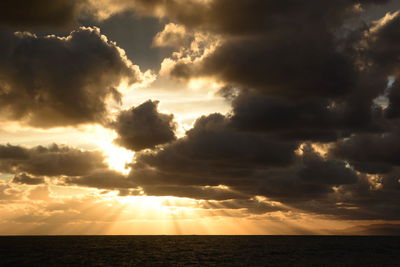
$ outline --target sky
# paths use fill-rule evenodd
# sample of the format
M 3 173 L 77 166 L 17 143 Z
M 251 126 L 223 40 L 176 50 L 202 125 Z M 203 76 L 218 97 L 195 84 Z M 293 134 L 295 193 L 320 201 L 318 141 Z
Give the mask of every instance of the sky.
M 308 0 L 242 0 L 7 0 L 0 3 L 0 235 L 189 234 L 264 234 L 278 235 L 325 234 L 400 234 L 400 2 L 396 0 Z

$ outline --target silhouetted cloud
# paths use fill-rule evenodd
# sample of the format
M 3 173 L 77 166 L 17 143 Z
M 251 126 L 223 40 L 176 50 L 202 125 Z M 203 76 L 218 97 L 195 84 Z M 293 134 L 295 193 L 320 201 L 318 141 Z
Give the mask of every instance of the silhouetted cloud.
M 397 158 L 397 109 L 399 66 L 398 61 L 400 40 L 398 27 L 399 13 L 389 14 L 379 21 L 365 23 L 360 20 L 365 5 L 385 4 L 390 1 L 310 1 L 306 3 L 299 1 L 262 1 L 256 0 L 236 2 L 225 0 L 180 2 L 181 1 L 122 1 L 118 3 L 103 1 L 97 7 L 112 7 L 104 16 L 123 10 L 133 10 L 141 14 L 166 18 L 172 23 L 156 36 L 155 43 L 162 46 L 183 46 L 168 59 L 164 60 L 161 71 L 180 79 L 206 77 L 216 80 L 225 86 L 222 93 L 232 104 L 232 111 L 229 115 L 213 114 L 199 118 L 192 129 L 179 139 L 166 141 L 162 149 L 137 153 L 132 164 L 132 170 L 127 179 L 150 195 L 167 195 L 224 201 L 248 200 L 256 196 L 262 196 L 292 209 L 318 214 L 333 215 L 346 219 L 397 219 L 399 212 L 398 201 L 400 197 Z M 375 101 L 380 96 L 387 97 L 388 107 Z M 394 81 L 389 87 L 388 80 Z
M 175 123 L 173 120 L 173 115 L 170 115 L 159 113 L 157 107 L 159 102 L 150 100 L 138 106 L 130 109 L 131 110 L 122 111 L 118 116 L 116 121 L 111 125 L 119 135 L 115 142 L 124 147 L 132 150 L 137 151 L 149 148 L 153 148 L 158 145 L 170 142 L 176 139 L 174 131 L 176 127 Z
M 229 126 L 229 120 L 220 114 L 213 114 L 208 116 L 204 116 L 197 120 L 193 129 L 189 130 L 184 137 L 166 146 L 161 151 L 139 153 L 136 158 L 136 163 L 132 165 L 133 170 L 132 177 L 139 185 L 204 185 L 217 186 L 227 182 L 244 184 L 249 171 L 258 168 L 266 168 L 270 166 L 286 166 L 293 162 L 295 157 L 294 151 L 297 147 L 298 143 L 282 141 L 275 137 L 237 132 Z
M 29 158 L 29 152 L 28 150 L 24 148 L 19 146 L 15 146 L 8 144 L 6 145 L 0 145 L 0 159 L 3 160 L 11 159 L 12 160 L 24 160 Z
M 296 156 L 294 151 L 299 145 L 295 142 L 283 141 L 273 136 L 268 136 L 239 132 L 229 126 L 229 119 L 219 114 L 213 114 L 198 119 L 193 128 L 187 132 L 186 136 L 166 146 L 161 151 L 140 153 L 136 156 L 136 160 L 129 178 L 139 185 L 148 189 L 151 194 L 163 194 L 185 196 L 209 199 L 245 198 L 255 192 L 244 192 L 218 187 L 219 185 L 253 187 L 251 177 L 255 170 L 283 166 L 288 166 L 295 161 Z M 187 190 L 182 187 L 187 185 Z
M 400 141 L 398 133 L 389 133 L 391 134 L 360 135 L 356 135 L 348 139 L 336 143 L 332 153 L 334 153 L 336 157 L 342 158 L 346 160 L 356 169 L 361 172 L 374 174 L 379 173 L 385 173 L 391 170 L 393 166 L 400 166 L 400 161 L 398 157 L 398 152 L 400 148 Z
M 28 28 L 35 27 L 61 27 L 72 26 L 75 22 L 76 18 L 86 2 L 86 0 L 32 0 L 28 1 L 20 0 L 5 0 L 0 2 L 0 25 Z
M 115 88 L 123 81 L 132 84 L 140 82 L 142 77 L 139 68 L 127 59 L 122 49 L 102 35 L 98 28 L 81 28 L 74 31 L 67 37 L 58 37 L 54 36 L 38 37 L 32 34 L 24 32 L 11 33 L 4 31 L 0 33 L 0 112 L 4 117 L 14 120 L 19 120 L 33 126 L 45 128 L 89 123 L 104 122 L 108 117 L 107 102 L 112 99 L 120 101 L 121 94 Z
M 14 174 L 27 173 L 17 177 L 17 181 L 22 178 L 27 174 L 29 175 L 50 176 L 69 176 L 86 175 L 97 169 L 106 168 L 104 161 L 103 155 L 99 152 L 83 151 L 65 146 L 61 146 L 54 144 L 48 147 L 40 146 L 30 148 L 30 149 L 17 146 L 1 146 L 0 147 L 2 151 L 4 147 L 8 148 L 9 154 L 3 153 L 0 159 L 0 171 L 6 173 L 16 173 Z M 24 157 L 15 157 L 15 151 L 18 150 L 24 151 Z

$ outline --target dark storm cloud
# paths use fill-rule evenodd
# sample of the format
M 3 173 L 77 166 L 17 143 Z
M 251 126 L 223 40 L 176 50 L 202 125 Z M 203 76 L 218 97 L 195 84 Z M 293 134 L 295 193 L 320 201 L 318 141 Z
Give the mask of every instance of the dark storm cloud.
M 233 109 L 232 124 L 234 127 L 242 130 L 256 132 L 275 133 L 284 138 L 307 141 L 327 142 L 346 137 L 356 132 L 383 132 L 385 127 L 382 108 L 371 104 L 371 99 L 367 100 L 365 104 L 360 98 L 355 106 L 349 99 L 334 100 L 318 97 L 299 99 L 261 95 L 257 93 L 245 91 L 234 98 L 232 104 Z
M 232 122 L 233 126 L 239 129 L 245 129 L 249 131 L 277 133 L 282 137 L 321 141 L 327 140 L 335 140 L 340 133 L 336 132 L 336 124 L 342 115 L 340 110 L 333 107 L 329 108 L 329 102 L 323 99 L 319 99 L 319 101 L 312 100 L 294 101 L 289 99 L 272 97 L 267 97 L 256 94 L 248 93 L 244 93 L 234 99 L 233 104 L 233 113 Z M 341 133 L 345 135 L 346 131 Z
M 120 93 L 115 89 L 122 81 L 126 81 L 130 84 L 140 82 L 140 72 L 138 67 L 134 65 L 127 59 L 122 50 L 100 33 L 99 28 L 80 28 L 64 38 L 54 36 L 38 37 L 28 33 L 20 33 L 0 32 L 0 111 L 3 116 L 9 119 L 22 121 L 32 126 L 46 128 L 60 126 L 75 125 L 85 123 L 104 122 L 107 117 L 107 101 L 112 98 L 119 101 Z
M 236 196 L 231 194 L 230 198 L 244 198 L 254 195 L 262 195 L 282 200 L 294 199 L 321 198 L 333 192 L 332 186 L 337 186 L 356 183 L 358 178 L 354 171 L 346 167 L 345 162 L 338 160 L 325 160 L 315 153 L 311 148 L 305 149 L 302 156 L 294 154 L 299 143 L 283 141 L 271 136 L 238 131 L 230 127 L 229 119 L 219 114 L 215 114 L 199 119 L 192 130 L 187 132 L 187 136 L 168 145 L 161 151 L 156 152 L 138 153 L 130 178 L 137 184 L 143 186 L 145 191 L 150 190 L 151 194 L 162 195 L 162 194 L 195 197 L 193 190 L 197 187 L 196 198 L 209 199 L 217 198 L 222 199 L 226 197 L 217 196 L 207 189 L 216 187 L 223 192 L 219 185 L 225 185 L 230 187 L 225 192 L 235 192 Z M 207 188 L 198 188 L 202 186 Z
M 400 35 L 399 31 L 400 23 L 400 12 L 395 12 L 393 13 L 388 13 L 385 17 L 380 20 L 373 23 L 369 31 L 366 32 L 367 37 L 365 46 L 366 52 L 369 58 L 371 63 L 376 65 L 376 67 L 384 69 L 389 75 L 399 75 L 400 70 L 399 65 L 398 57 L 400 54 L 400 50 L 398 46 L 400 42 Z
M 75 21 L 76 17 L 86 1 L 84 0 L 31 0 L 27 1 L 23 0 L 4 0 L 0 2 L 0 25 L 22 27 L 22 28 L 41 27 L 45 26 L 58 27 L 72 26 Z
M 356 72 L 351 58 L 338 48 L 342 43 L 340 36 L 341 31 L 340 27 L 351 14 L 355 1 L 333 1 L 329 2 L 313 1 L 305 3 L 301 1 L 261 1 L 257 0 L 234 2 L 222 0 L 212 2 L 209 6 L 197 11 L 195 16 L 191 16 L 186 20 L 172 13 L 171 17 L 187 26 L 215 32 L 222 35 L 222 44 L 213 52 L 197 63 L 178 62 L 172 71 L 173 75 L 188 78 L 195 76 L 213 76 L 232 84 L 245 87 L 255 88 L 264 92 L 297 96 L 313 95 L 334 96 L 341 95 L 349 91 L 356 81 Z M 228 16 L 224 14 L 237 14 L 234 16 Z M 196 21 L 197 16 L 203 18 Z
M 14 150 L 9 150 L 9 154 L 3 153 L 0 159 L 0 171 L 4 173 L 13 173 L 18 174 L 17 181 L 21 181 L 27 178 L 25 175 L 43 176 L 69 176 L 86 175 L 100 168 L 106 168 L 102 154 L 98 152 L 83 151 L 65 146 L 61 146 L 54 144 L 48 147 L 39 146 L 31 148 L 30 149 L 16 146 L 5 146 L 9 148 L 12 147 Z M 25 153 L 23 157 L 15 156 L 15 150 L 22 150 Z M 4 148 L 4 146 L 0 146 L 0 148 Z
M 284 203 L 293 203 L 310 200 L 319 201 L 328 199 L 334 192 L 334 186 L 350 185 L 358 183 L 358 176 L 354 171 L 346 167 L 344 161 L 324 159 L 308 146 L 303 148 L 303 153 L 294 164 L 286 168 L 277 168 L 261 169 L 253 173 L 249 180 L 253 182 L 245 186 L 239 187 L 237 189 L 244 192 L 248 191 L 250 194 L 267 196 L 273 200 L 280 201 Z
M 388 12 L 392 12 L 398 10 L 400 10 L 400 2 L 391 0 L 393 1 L 387 1 L 381 5 L 370 5 L 365 7 L 365 11 L 363 15 L 363 19 L 366 21 L 372 21 L 377 20 L 381 18 L 387 14 Z
M 378 219 L 387 220 L 399 220 L 400 207 L 398 204 L 400 200 L 400 184 L 398 178 L 399 172 L 398 168 L 387 174 L 383 175 L 370 175 L 357 173 L 351 168 L 345 166 L 344 162 L 329 159 L 321 161 L 320 159 L 311 165 L 305 160 L 300 170 L 293 168 L 291 169 L 270 171 L 258 174 L 269 180 L 265 185 L 260 187 L 259 194 L 268 196 L 270 199 L 282 202 L 292 208 L 317 214 L 332 215 L 342 219 L 359 220 L 374 220 Z M 319 161 L 319 167 L 314 165 Z M 331 165 L 328 169 L 326 165 Z M 307 175 L 303 175 L 310 171 Z
M 175 123 L 173 120 L 173 115 L 169 115 L 158 112 L 158 102 L 149 100 L 139 106 L 131 108 L 130 110 L 122 111 L 118 116 L 116 121 L 111 125 L 119 135 L 115 142 L 120 145 L 131 150 L 137 151 L 149 148 L 153 148 L 158 145 L 170 142 L 176 139 L 174 131 L 176 127 Z
M 383 93 L 386 87 L 388 71 L 376 64 L 369 68 L 364 67 L 380 55 L 371 54 L 373 44 L 382 48 L 382 42 L 376 41 L 361 49 L 359 43 L 370 43 L 371 36 L 364 36 L 368 31 L 359 19 L 360 7 L 355 4 L 383 4 L 389 1 L 334 1 L 328 2 L 314 1 L 305 3 L 300 1 L 282 1 L 278 3 L 271 1 L 244 1 L 232 4 L 230 1 L 213 1 L 201 10 L 211 16 L 201 16 L 208 19 L 187 21 L 171 12 L 171 19 L 180 22 L 187 27 L 220 34 L 221 43 L 215 50 L 208 53 L 200 60 L 188 61 L 184 56 L 182 60 L 177 59 L 171 73 L 174 76 L 187 79 L 200 76 L 210 76 L 239 88 L 246 88 L 233 103 L 235 122 L 245 130 L 273 131 L 277 129 L 283 135 L 303 140 L 328 141 L 347 136 L 355 131 L 380 131 L 382 122 L 378 120 L 382 113 L 379 107 L 373 107 L 373 99 Z M 237 16 L 226 16 L 228 10 L 236 11 Z
M 216 0 L 206 1 L 190 0 L 186 1 L 174 0 L 122 0 L 118 1 L 108 0 L 102 1 L 92 1 L 92 5 L 98 8 L 100 12 L 107 13 L 107 8 L 109 13 L 116 12 L 122 12 L 131 10 L 141 14 L 164 17 L 188 27 L 223 33 L 242 34 L 247 35 L 250 33 L 260 32 L 265 28 L 274 28 L 278 24 L 282 24 L 287 26 L 284 15 L 287 14 L 286 18 L 291 19 L 289 15 L 298 19 L 308 21 L 318 18 L 324 24 L 327 22 L 337 22 L 342 19 L 349 7 L 351 7 L 356 4 L 384 4 L 390 2 L 390 0 L 340 0 L 325 2 L 313 0 L 306 3 L 298 0 L 272 1 L 249 0 L 245 1 Z M 325 27 L 325 25 L 316 25 L 316 27 Z M 326 12 L 319 12 L 322 10 Z
M 295 0 L 276 1 L 264 0 L 237 1 L 227 0 L 195 1 L 161 0 L 90 1 L 103 17 L 132 9 L 139 14 L 164 18 L 180 29 L 178 39 L 162 38 L 162 42 L 186 45 L 168 61 L 172 76 L 182 79 L 210 76 L 227 87 L 220 92 L 232 103 L 232 111 L 229 115 L 213 114 L 199 118 L 192 129 L 179 139 L 175 139 L 173 117 L 157 111 L 157 102 L 150 101 L 120 114 L 113 126 L 119 136 L 115 142 L 132 150 L 154 149 L 136 153 L 131 172 L 127 177 L 107 169 L 100 154 L 59 147 L 25 149 L 9 145 L 0 147 L 0 165 L 4 172 L 20 174 L 18 180 L 31 182 L 35 176 L 65 176 L 59 179 L 66 185 L 75 185 L 120 191 L 120 195 L 136 195 L 142 189 L 146 195 L 189 197 L 219 204 L 214 207 L 245 208 L 250 212 L 258 214 L 280 210 L 290 210 L 334 216 L 345 219 L 399 219 L 400 205 L 398 116 L 400 68 L 400 14 L 395 13 L 373 23 L 362 21 L 363 9 L 390 3 L 390 1 L 368 0 L 305 1 Z M 40 127 L 64 126 L 92 122 L 104 122 L 107 116 L 106 99 L 120 96 L 114 88 L 125 78 L 133 83 L 138 81 L 140 72 L 120 53 L 120 49 L 100 35 L 97 29 L 82 28 L 66 38 L 48 37 L 42 39 L 26 33 L 2 33 L 0 48 L 0 110 L 9 117 Z M 279 207 L 255 202 L 256 196 L 281 203 Z M 375 101 L 378 96 L 387 97 L 388 107 Z M 388 88 L 388 78 L 396 81 Z
M 321 157 L 314 153 L 305 151 L 305 154 L 303 155 L 303 159 L 305 167 L 299 172 L 299 176 L 303 181 L 315 184 L 334 185 L 353 184 L 357 182 L 358 178 L 355 172 L 351 169 L 345 166 L 345 162 L 336 160 L 323 160 Z
M 286 155 L 290 160 L 285 163 L 268 162 L 268 155 L 263 155 L 265 160 L 260 160 L 261 155 L 257 156 L 259 161 L 252 157 L 257 149 L 251 146 L 252 141 L 258 142 L 260 151 L 268 152 L 268 147 L 263 145 L 258 138 L 265 138 L 265 135 L 241 132 L 229 127 L 229 119 L 217 114 L 199 119 L 192 130 L 188 132 L 187 136 L 168 145 L 162 151 L 150 153 L 139 153 L 129 178 L 133 183 L 142 187 L 146 194 L 161 196 L 175 196 L 211 200 L 246 199 L 255 195 L 265 196 L 272 200 L 283 203 L 294 209 L 319 214 L 334 215 L 344 219 L 385 219 L 392 220 L 398 218 L 399 207 L 397 203 L 400 196 L 399 184 L 395 174 L 388 175 L 381 181 L 375 181 L 364 175 L 356 173 L 345 161 L 330 157 L 325 158 L 316 153 L 308 144 L 302 148 L 302 153 L 295 156 L 294 151 L 297 147 L 293 144 L 290 153 Z M 217 142 L 211 142 L 216 136 L 225 136 Z M 249 209 L 250 213 L 263 213 L 264 211 Z M 283 141 L 271 140 L 271 135 L 269 141 L 276 145 Z M 275 147 L 275 153 L 282 153 L 282 148 Z M 248 142 L 237 142 L 241 137 Z M 230 134 L 238 138 L 227 138 Z M 229 139 L 232 144 L 225 146 Z M 264 212 L 272 212 L 267 208 Z M 239 143 L 246 144 L 240 147 Z M 236 159 L 240 155 L 240 160 Z
M 378 33 L 370 34 L 373 30 L 359 20 L 361 9 L 357 4 L 383 4 L 389 1 L 334 1 L 328 2 L 314 1 L 305 3 L 298 1 L 285 1 L 277 3 L 272 1 L 250 1 L 234 3 L 222 0 L 212 2 L 202 11 L 211 14 L 211 19 L 189 22 L 181 20 L 172 13 L 171 17 L 189 28 L 217 33 L 220 37 L 220 44 L 201 58 L 191 61 L 186 59 L 189 54 L 176 59 L 171 71 L 172 76 L 187 79 L 200 76 L 212 77 L 231 85 L 240 92 L 233 99 L 233 124 L 243 131 L 266 132 L 297 140 L 326 142 L 349 136 L 355 132 L 383 132 L 384 121 L 382 108 L 374 104 L 374 99 L 385 92 L 387 84 L 388 69 L 372 62 L 383 56 L 375 55 L 371 52 L 374 46 L 384 47 L 381 41 L 374 41 L 372 36 L 389 35 Z M 237 16 L 225 16 L 227 10 L 240 10 Z
M 23 160 L 28 158 L 29 157 L 29 153 L 27 149 L 24 148 L 19 146 L 15 146 L 8 144 L 6 145 L 0 145 L 0 158 L 1 160 L 12 159 L 18 160 L 19 159 Z
M 294 151 L 297 147 L 296 143 L 287 143 L 274 139 L 270 136 L 259 135 L 250 133 L 241 133 L 229 127 L 228 120 L 219 114 L 215 114 L 199 119 L 192 130 L 188 132 L 186 137 L 166 146 L 163 150 L 156 153 L 140 153 L 137 157 L 131 173 L 128 178 L 142 186 L 145 192 L 152 195 L 168 195 L 206 199 L 241 199 L 256 195 L 260 195 L 284 202 L 312 199 L 325 199 L 334 193 L 333 187 L 337 186 L 354 184 L 358 182 L 358 175 L 346 166 L 344 162 L 339 160 L 324 159 L 308 147 L 303 148 L 303 154 L 295 156 Z M 218 187 L 225 184 L 228 188 Z
M 399 103 L 399 87 L 400 65 L 398 59 L 400 55 L 400 51 L 398 47 L 400 43 L 400 32 L 399 34 L 400 19 L 399 12 L 386 13 L 386 16 L 377 21 L 373 22 L 369 29 L 365 30 L 363 33 L 364 37 L 360 43 L 359 48 L 362 52 L 362 56 L 365 61 L 362 66 L 378 70 L 377 75 L 376 75 L 368 81 L 381 79 L 383 77 L 390 80 L 389 87 L 385 89 L 385 91 L 380 93 L 386 97 L 387 97 L 388 106 L 384 112 L 386 118 L 390 120 L 387 126 L 390 130 L 397 128 L 395 121 L 392 119 L 397 119 L 399 115 L 397 104 Z
M 389 101 L 389 104 L 385 112 L 386 117 L 390 119 L 395 119 L 400 117 L 400 81 L 397 79 L 392 85 L 389 89 L 390 89 L 388 97 Z
M 163 149 L 157 152 L 147 152 L 138 154 L 132 171 L 131 178 L 140 185 L 187 185 L 196 186 L 209 185 L 216 186 L 223 184 L 246 183 L 245 177 L 251 173 L 253 168 L 265 168 L 269 166 L 286 166 L 293 162 L 295 157 L 294 151 L 297 147 L 298 143 L 283 141 L 271 136 L 243 133 L 236 131 L 229 126 L 229 120 L 220 114 L 213 114 L 208 116 L 204 116 L 197 120 L 193 129 L 189 130 L 186 136 L 168 145 Z
M 398 175 L 398 161 L 396 157 L 398 140 L 397 112 L 399 69 L 399 13 L 393 14 L 373 23 L 363 21 L 363 9 L 370 10 L 377 5 L 388 5 L 391 1 L 295 1 L 230 1 L 226 0 L 202 1 L 123 1 L 113 4 L 122 10 L 133 9 L 139 13 L 167 18 L 191 38 L 194 32 L 215 38 L 204 38 L 209 41 L 218 40 L 218 45 L 206 50 L 201 58 L 190 46 L 173 55 L 168 63 L 173 77 L 184 79 L 211 77 L 227 85 L 221 93 L 232 103 L 232 112 L 226 116 L 215 114 L 200 118 L 186 136 L 167 144 L 160 150 L 137 153 L 128 179 L 152 195 L 169 195 L 202 199 L 228 201 L 249 199 L 253 196 L 263 196 L 282 203 L 292 209 L 318 214 L 333 215 L 347 219 L 396 219 L 400 213 L 398 203 L 400 196 Z M 378 96 L 387 97 L 388 107 L 375 101 Z M 328 143 L 322 156 L 314 146 L 321 146 Z M 193 39 L 193 47 L 204 45 Z M 396 81 L 388 88 L 389 77 Z
M 388 134 L 380 134 L 356 135 L 348 139 L 336 143 L 332 152 L 337 157 L 345 159 L 359 171 L 367 173 L 386 173 L 394 166 L 400 166 L 400 159 L 398 155 L 400 150 L 400 137 L 398 133 L 390 133 Z
M 345 185 L 340 188 L 338 188 L 336 201 L 331 201 L 331 203 L 326 203 L 326 212 L 334 213 L 347 219 L 366 219 L 399 220 L 400 208 L 398 204 L 400 200 L 400 184 L 398 178 L 400 169 L 396 168 L 389 173 L 381 175 L 368 175 L 362 174 L 358 183 L 350 185 Z M 317 208 L 314 212 L 318 212 Z
M 400 66 L 399 62 L 400 52 L 399 46 L 400 44 L 400 15 L 399 11 L 394 13 L 390 13 L 380 20 L 373 23 L 369 31 L 365 31 L 366 38 L 361 46 L 364 52 L 368 62 L 367 63 L 377 69 L 380 69 L 382 73 L 394 81 L 388 89 L 388 95 L 389 105 L 385 112 L 386 117 L 390 119 L 395 119 L 399 117 L 399 110 L 398 105 L 400 102 L 399 90 Z
M 277 95 L 282 94 L 289 95 L 293 97 L 303 97 L 309 95 L 324 96 L 328 95 L 335 96 L 348 92 L 355 82 L 355 74 L 349 59 L 335 51 L 333 41 L 327 38 L 326 42 L 319 37 L 316 42 L 314 36 L 293 36 L 294 33 L 288 32 L 287 35 L 270 39 L 266 37 L 243 39 L 234 39 L 223 44 L 213 53 L 204 58 L 200 63 L 188 63 L 178 62 L 170 73 L 179 78 L 188 78 L 202 76 L 211 76 L 237 86 L 254 88 L 260 91 Z

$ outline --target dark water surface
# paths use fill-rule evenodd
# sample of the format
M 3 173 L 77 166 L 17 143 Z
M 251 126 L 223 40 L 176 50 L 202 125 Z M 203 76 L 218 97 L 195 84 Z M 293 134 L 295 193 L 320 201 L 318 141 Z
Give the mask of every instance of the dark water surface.
M 400 237 L 349 237 L 327 236 L 48 236 L 20 237 L 0 237 L 0 266 L 400 266 Z

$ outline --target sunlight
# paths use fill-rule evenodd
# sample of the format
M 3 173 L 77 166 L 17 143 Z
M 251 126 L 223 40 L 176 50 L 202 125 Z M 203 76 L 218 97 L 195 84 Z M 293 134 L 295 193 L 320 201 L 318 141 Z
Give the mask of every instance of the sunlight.
M 117 134 L 112 130 L 97 126 L 94 126 L 90 129 L 92 141 L 103 153 L 105 157 L 105 161 L 111 169 L 120 172 L 124 174 L 129 174 L 130 169 L 127 164 L 131 163 L 134 155 L 134 152 L 118 146 L 112 142 L 117 138 Z
M 128 174 L 130 170 L 130 168 L 126 166 L 131 162 L 134 155 L 134 152 L 129 151 L 121 147 L 118 147 L 112 144 L 104 142 L 99 144 L 106 158 L 106 162 L 111 169 L 115 170 L 124 174 Z
M 221 88 L 222 84 L 215 81 L 215 80 L 207 78 L 194 78 L 196 79 L 191 79 L 188 84 L 188 88 L 196 91 L 199 90 L 206 88 L 209 90 L 210 89 L 212 89 L 212 92 L 214 92 L 220 88 Z
M 194 202 L 195 200 L 191 199 L 172 197 L 143 196 L 114 196 L 113 198 L 118 201 L 122 205 L 132 208 L 139 209 L 145 207 L 146 211 L 150 211 L 156 213 L 162 218 L 169 214 L 177 214 L 177 211 L 193 212 Z

